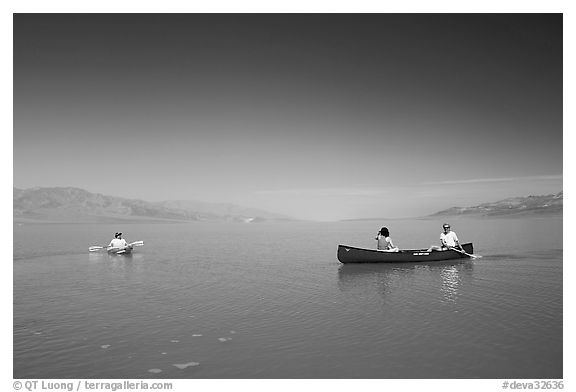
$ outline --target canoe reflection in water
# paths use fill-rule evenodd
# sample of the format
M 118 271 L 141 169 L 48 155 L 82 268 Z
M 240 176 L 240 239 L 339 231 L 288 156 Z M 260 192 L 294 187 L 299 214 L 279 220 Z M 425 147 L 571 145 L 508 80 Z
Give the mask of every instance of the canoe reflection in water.
M 384 297 L 388 296 L 405 295 L 404 299 L 409 300 L 416 295 L 430 295 L 430 291 L 434 291 L 441 296 L 441 300 L 445 302 L 454 302 L 459 295 L 462 285 L 470 282 L 473 277 L 474 263 L 467 259 L 460 259 L 429 263 L 431 264 L 413 263 L 359 264 L 345 264 L 340 266 L 338 270 L 338 286 L 340 290 L 346 292 L 357 291 L 359 295 L 363 293 L 367 295 L 373 294 L 375 289 L 378 294 Z

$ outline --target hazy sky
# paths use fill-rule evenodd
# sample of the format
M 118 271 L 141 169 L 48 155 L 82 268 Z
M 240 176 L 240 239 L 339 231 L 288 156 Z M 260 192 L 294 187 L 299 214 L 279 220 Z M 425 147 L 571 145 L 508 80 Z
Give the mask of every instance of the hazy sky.
M 424 215 L 454 206 L 466 206 L 513 196 L 555 193 L 562 189 L 562 14 L 487 15 L 429 14 L 222 14 L 130 15 L 18 14 L 14 16 L 14 186 L 24 188 L 39 186 L 73 186 L 104 194 L 149 200 L 186 199 L 235 203 L 304 218 L 327 220 L 362 217 L 403 217 Z

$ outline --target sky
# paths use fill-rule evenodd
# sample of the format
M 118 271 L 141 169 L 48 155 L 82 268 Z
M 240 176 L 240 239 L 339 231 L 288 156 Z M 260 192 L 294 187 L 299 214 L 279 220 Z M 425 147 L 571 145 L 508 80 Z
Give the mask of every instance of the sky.
M 109 195 L 149 200 L 196 200 L 234 203 L 304 219 L 326 220 L 421 216 L 455 206 L 469 206 L 510 197 L 556 193 L 563 189 L 563 23 L 561 14 L 64 14 L 15 14 L 13 49 L 13 185 L 17 188 L 71 186 Z

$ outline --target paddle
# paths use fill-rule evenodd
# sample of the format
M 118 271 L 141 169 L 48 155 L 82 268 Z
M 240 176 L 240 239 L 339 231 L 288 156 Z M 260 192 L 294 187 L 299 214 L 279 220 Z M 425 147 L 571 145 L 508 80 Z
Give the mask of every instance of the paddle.
M 108 249 L 108 246 L 93 246 L 89 247 L 89 252 L 92 252 L 99 251 L 104 249 Z M 144 245 L 144 241 L 136 241 L 127 245 L 127 247 L 142 246 Z
M 92 246 L 90 247 L 89 248 L 89 252 L 99 251 L 100 250 L 107 249 L 107 246 Z
M 479 258 L 483 257 L 479 255 L 470 254 L 462 250 L 460 250 L 454 247 L 450 247 L 448 248 L 457 252 L 465 255 L 473 259 Z

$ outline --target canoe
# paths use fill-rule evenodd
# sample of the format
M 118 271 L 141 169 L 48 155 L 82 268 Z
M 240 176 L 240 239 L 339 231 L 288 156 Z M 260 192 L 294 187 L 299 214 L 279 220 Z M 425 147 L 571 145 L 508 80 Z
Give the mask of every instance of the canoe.
M 428 262 L 467 258 L 463 253 L 453 250 L 437 251 L 428 252 L 427 249 L 408 249 L 397 252 L 385 252 L 372 249 L 361 248 L 343 245 L 339 245 L 337 255 L 339 261 L 344 264 L 353 263 L 392 263 L 415 262 Z M 473 254 L 473 243 L 461 244 L 466 253 Z
M 112 254 L 119 255 L 124 254 L 122 255 L 127 255 L 132 253 L 133 247 L 131 246 L 127 246 L 123 248 L 116 247 L 112 247 L 107 249 L 108 254 Z

